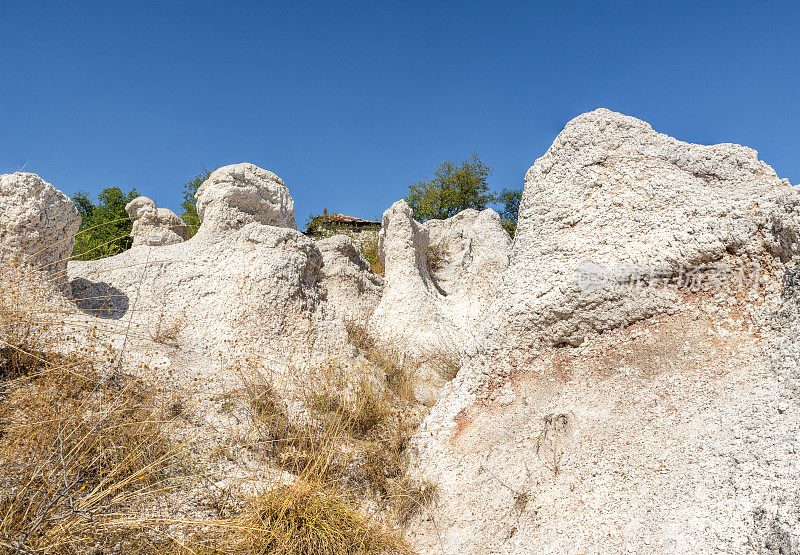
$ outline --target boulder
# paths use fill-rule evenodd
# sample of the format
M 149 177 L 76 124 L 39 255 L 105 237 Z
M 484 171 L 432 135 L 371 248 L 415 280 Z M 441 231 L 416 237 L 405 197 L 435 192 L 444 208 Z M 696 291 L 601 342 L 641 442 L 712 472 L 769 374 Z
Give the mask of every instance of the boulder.
M 133 239 L 133 246 L 143 245 L 154 246 L 163 246 L 178 243 L 189 239 L 190 235 L 188 228 L 184 221 L 171 210 L 164 208 L 157 208 L 155 202 L 146 197 L 140 196 L 128 203 L 125 208 L 130 218 L 133 222 L 133 227 L 131 235 Z
M 266 225 L 296 229 L 294 214 L 294 203 L 282 179 L 273 173 L 249 163 L 241 163 L 222 167 L 212 172 L 196 193 L 197 209 L 201 224 L 200 230 L 204 233 L 234 230 L 239 229 L 249 223 L 258 223 Z
M 71 199 L 34 173 L 18 172 L 11 174 L 0 175 L 0 261 L 18 259 L 47 274 L 54 284 L 63 285 L 67 263 L 72 253 L 76 234 L 80 228 L 81 218 Z
M 337 313 L 342 318 L 364 324 L 373 313 L 381 298 L 383 283 L 383 277 L 373 274 L 368 263 L 348 235 L 335 235 L 315 242 L 320 251 L 324 262 L 319 276 L 326 289 L 328 303 Z
M 791 282 L 800 229 L 800 195 L 749 148 L 732 144 L 694 145 L 660 134 L 641 120 L 602 109 L 573 118 L 527 173 L 510 263 L 475 339 L 475 351 L 433 407 L 412 441 L 412 469 L 440 486 L 431 524 L 421 520 L 414 533 L 420 552 L 543 552 L 736 551 L 797 545 L 797 516 L 790 508 L 800 496 L 800 463 L 788 454 L 800 448 L 800 438 L 786 433 L 800 424 L 796 401 L 796 324 L 777 326 L 771 312 L 777 309 L 790 321 L 797 315 L 780 286 Z

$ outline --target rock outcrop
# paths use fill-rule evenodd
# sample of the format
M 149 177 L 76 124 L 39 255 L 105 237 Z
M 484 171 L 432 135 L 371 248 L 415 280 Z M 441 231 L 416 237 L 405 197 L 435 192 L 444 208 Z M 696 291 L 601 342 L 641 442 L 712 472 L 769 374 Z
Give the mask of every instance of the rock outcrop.
M 241 164 L 216 170 L 198 191 L 198 208 L 204 219 L 199 232 L 188 241 L 161 246 L 156 250 L 141 244 L 115 256 L 94 261 L 70 263 L 69 273 L 76 303 L 86 313 L 131 324 L 140 337 L 163 334 L 163 330 L 174 330 L 185 350 L 211 353 L 226 349 L 231 341 L 248 337 L 247 342 L 275 358 L 276 366 L 286 367 L 330 356 L 332 351 L 341 352 L 347 341 L 345 330 L 324 302 L 325 290 L 319 279 L 324 259 L 314 242 L 294 228 L 261 223 L 267 221 L 285 224 L 291 219 L 292 200 L 280 179 L 276 177 L 268 181 L 253 177 L 275 175 L 250 164 Z M 280 204 L 265 202 L 269 195 L 263 189 L 273 187 L 277 192 Z M 151 206 L 145 201 L 140 201 L 147 211 Z M 255 198 L 261 199 L 260 203 L 248 204 Z M 246 200 L 235 197 L 238 191 Z
M 81 218 L 72 201 L 63 193 L 34 173 L 18 172 L 13 174 L 0 175 L 0 261 L 16 259 L 46 273 L 54 285 L 63 286 L 67 263 L 72 253 L 76 234 L 80 226 Z
M 414 389 L 416 397 L 429 405 L 437 398 L 439 388 L 457 372 L 461 356 L 471 348 L 472 338 L 494 295 L 493 291 L 508 263 L 510 239 L 502 228 L 499 216 L 492 210 L 479 211 L 467 210 L 447 220 L 416 223 L 406 201 L 396 201 L 384 214 L 379 242 L 386 273 L 384 294 L 370 321 L 371 332 L 382 341 L 401 347 L 407 354 L 421 362 L 415 377 Z
M 443 293 L 452 311 L 461 322 L 470 323 L 477 327 L 494 300 L 497 287 L 508 265 L 511 246 L 511 239 L 502 226 L 500 216 L 492 209 L 480 211 L 467 209 L 446 220 L 430 220 L 425 223 L 429 233 L 429 267 L 438 289 Z
M 371 272 L 369 264 L 364 258 L 349 236 L 335 235 L 315 242 L 320 251 L 323 261 L 320 277 L 326 289 L 326 298 L 329 304 L 341 318 L 363 324 L 367 322 L 377 306 L 381 298 L 383 283 L 383 278 Z
M 273 173 L 248 163 L 241 163 L 222 167 L 212 172 L 196 193 L 197 209 L 201 224 L 201 231 L 205 233 L 238 229 L 249 223 L 257 223 L 276 227 L 297 228 L 294 217 L 294 203 L 282 179 Z
M 646 122 L 601 108 L 571 120 L 546 153 L 527 171 L 520 209 L 512 264 L 505 276 L 503 317 L 515 343 L 541 337 L 551 344 L 578 344 L 589 334 L 620 327 L 670 309 L 676 298 L 664 288 L 647 286 L 657 283 L 674 283 L 710 269 L 710 265 L 732 259 L 746 264 L 774 256 L 785 258 L 797 253 L 798 200 L 787 180 L 783 180 L 749 148 L 733 144 L 705 146 L 686 143 L 657 132 Z
M 439 485 L 434 528 L 423 519 L 416 532 L 422 552 L 687 552 L 792 549 L 798 544 L 798 515 L 789 508 L 800 498 L 799 462 L 787 454 L 800 449 L 800 439 L 787 432 L 800 424 L 799 402 L 792 386 L 797 349 L 791 348 L 796 326 L 777 330 L 771 313 L 787 301 L 779 292 L 798 250 L 800 196 L 749 148 L 730 144 L 695 146 L 656 132 L 644 121 L 601 109 L 574 118 L 527 174 L 509 266 L 475 341 L 475 351 L 429 413 L 411 444 L 419 474 Z
M 190 234 L 188 228 L 184 221 L 171 210 L 164 208 L 157 208 L 155 202 L 146 197 L 140 196 L 128 203 L 125 208 L 133 224 L 132 232 L 133 246 L 145 245 L 152 246 L 163 246 L 182 242 L 190 238 Z

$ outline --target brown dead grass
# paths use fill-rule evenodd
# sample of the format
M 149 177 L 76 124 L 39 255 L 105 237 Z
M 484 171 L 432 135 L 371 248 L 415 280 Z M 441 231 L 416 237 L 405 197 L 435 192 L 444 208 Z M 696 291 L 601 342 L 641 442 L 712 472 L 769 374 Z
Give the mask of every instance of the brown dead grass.
M 250 411 L 252 427 L 248 445 L 266 463 L 288 470 L 297 478 L 290 484 L 276 483 L 247 499 L 221 499 L 217 518 L 188 518 L 185 512 L 171 513 L 166 507 L 191 503 L 186 494 L 201 480 L 190 452 L 171 441 L 187 410 L 180 390 L 169 397 L 125 371 L 124 356 L 93 337 L 92 331 L 66 325 L 63 301 L 52 295 L 48 284 L 16 267 L 0 270 L 0 552 L 49 553 L 409 553 L 401 534 L 393 529 L 405 518 L 388 519 L 390 502 L 414 500 L 421 507 L 430 500 L 405 474 L 405 449 L 416 421 L 400 408 L 409 403 L 399 396 L 406 369 L 392 362 L 388 353 L 376 355 L 395 376 L 389 395 L 365 380 L 347 384 L 351 391 L 330 389 L 327 412 L 306 405 L 307 415 L 297 415 L 264 372 L 256 352 L 240 365 L 240 388 L 225 400 L 230 411 L 240 402 Z M 381 502 L 378 513 L 364 511 L 364 502 L 376 495 Z M 157 332 L 153 342 L 173 342 L 174 337 Z M 305 398 L 319 384 L 307 383 Z M 397 508 L 397 515 L 410 514 L 406 508 Z M 71 341 L 78 334 L 88 340 Z
M 113 544 L 121 551 L 155 554 L 172 541 L 147 519 L 136 513 L 175 487 L 175 477 L 185 471 L 178 451 L 168 438 L 172 419 L 145 383 L 119 371 L 111 352 L 93 344 L 73 345 L 68 340 L 70 330 L 65 329 L 62 301 L 49 290 L 48 284 L 18 265 L 6 264 L 0 269 L 0 490 L 0 547 L 15 553 L 78 553 Z

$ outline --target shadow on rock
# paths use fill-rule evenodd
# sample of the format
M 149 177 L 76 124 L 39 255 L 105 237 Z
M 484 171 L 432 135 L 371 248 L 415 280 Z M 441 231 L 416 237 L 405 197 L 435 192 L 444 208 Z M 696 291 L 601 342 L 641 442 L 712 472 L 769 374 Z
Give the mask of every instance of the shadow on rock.
M 93 282 L 84 278 L 76 278 L 70 282 L 72 293 L 72 299 L 81 311 L 92 316 L 109 319 L 119 319 L 123 317 L 129 308 L 129 299 L 127 295 L 118 289 L 104 282 Z

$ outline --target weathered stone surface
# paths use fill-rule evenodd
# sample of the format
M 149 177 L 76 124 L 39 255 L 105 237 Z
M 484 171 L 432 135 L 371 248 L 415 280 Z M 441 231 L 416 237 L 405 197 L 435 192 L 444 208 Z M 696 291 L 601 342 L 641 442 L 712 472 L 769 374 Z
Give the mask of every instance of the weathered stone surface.
M 797 332 L 768 331 L 771 311 L 780 306 L 780 283 L 788 262 L 798 255 L 799 195 L 750 149 L 737 145 L 692 145 L 658 133 L 641 120 L 601 109 L 574 118 L 527 174 L 510 264 L 477 336 L 474 352 L 428 415 L 411 444 L 419 473 L 439 484 L 438 504 L 433 512 L 437 530 L 422 522 L 417 532 L 422 552 L 532 552 L 743 551 L 798 546 L 797 515 L 785 508 L 800 497 L 797 460 L 784 455 L 800 447 L 788 430 L 798 425 L 797 397 L 791 385 L 797 349 L 789 347 Z M 572 424 L 563 436 L 564 456 L 554 463 L 553 436 L 544 429 L 549 415 L 565 415 Z M 764 357 L 764 348 L 777 342 L 771 357 Z
M 251 317 L 266 334 L 280 334 L 288 319 L 315 306 L 317 294 L 314 284 L 322 264 L 321 257 L 313 242 L 295 230 L 257 224 L 249 224 L 225 240 L 205 241 L 194 238 L 190 241 L 164 246 L 154 251 L 145 246 L 134 247 L 119 255 L 94 261 L 71 263 L 69 268 L 72 279 L 82 278 L 85 288 L 73 286 L 75 299 L 87 299 L 80 305 L 87 311 L 103 307 L 118 311 L 120 318 L 135 303 L 142 313 L 161 310 L 174 314 L 182 313 L 192 321 L 190 333 L 197 333 L 200 339 L 245 323 Z M 124 296 L 124 307 L 119 305 L 123 298 L 108 300 L 96 286 L 102 283 L 110 284 Z
M 306 371 L 322 361 L 341 359 L 348 361 L 355 355 L 355 348 L 349 345 L 343 319 L 326 300 L 326 288 L 321 279 L 322 256 L 315 243 L 297 230 L 252 221 L 239 227 L 209 228 L 186 241 L 152 248 L 146 245 L 135 246 L 119 255 L 93 261 L 70 263 L 69 271 L 75 302 L 84 312 L 101 318 L 104 326 L 115 329 L 117 336 L 124 337 L 129 349 L 148 351 L 154 343 L 179 344 L 181 357 L 189 357 L 183 379 L 193 382 L 202 376 L 207 392 L 233 386 L 241 377 L 222 368 L 230 352 L 258 352 L 258 372 L 267 372 L 288 388 L 294 387 L 294 373 Z M 245 188 L 229 190 L 225 206 L 242 206 L 234 194 L 240 190 L 245 197 L 253 192 Z M 129 207 L 132 213 L 150 212 L 153 206 L 144 199 Z M 253 220 L 269 220 L 269 214 L 251 214 Z M 283 205 L 293 204 L 288 194 Z
M 646 122 L 601 108 L 571 120 L 547 152 L 527 171 L 511 265 L 504 278 L 504 317 L 516 342 L 542 336 L 549 342 L 578 344 L 589 334 L 622 326 L 669 309 L 675 298 L 662 288 L 640 287 L 652 279 L 674 281 L 687 272 L 724 260 L 727 254 L 749 262 L 770 254 L 785 257 L 797 252 L 795 231 L 797 227 L 798 201 L 788 181 L 779 179 L 772 168 L 758 159 L 756 151 L 733 143 L 708 146 L 685 143 L 655 131 Z
M 33 173 L 18 172 L 13 174 L 0 175 L 0 261 L 14 258 L 48 274 L 55 285 L 63 282 L 68 260 L 72 253 L 75 235 L 80 227 L 81 219 L 72 201 L 52 185 Z
M 249 163 L 241 163 L 222 167 L 214 171 L 200 187 L 195 195 L 198 213 L 201 223 L 200 231 L 204 233 L 239 229 L 245 225 L 253 222 L 280 227 L 297 228 L 294 217 L 294 203 L 282 179 L 273 173 Z
M 133 239 L 133 246 L 143 245 L 154 246 L 160 246 L 178 243 L 189 239 L 190 235 L 188 228 L 183 220 L 168 208 L 157 208 L 155 202 L 146 197 L 140 196 L 126 205 L 126 210 L 130 218 L 134 222 L 131 235 Z
M 495 299 L 495 292 L 503 273 L 508 266 L 511 247 L 511 239 L 502 227 L 501 219 L 495 211 L 490 209 L 479 211 L 470 209 L 444 220 L 429 220 L 425 224 L 429 232 L 430 251 L 436 259 L 431 273 L 438 289 L 446 296 L 445 300 L 457 318 L 467 326 L 471 323 L 476 327 L 485 315 L 485 311 Z
M 418 399 L 429 405 L 435 400 L 439 389 L 451 377 L 463 353 L 470 348 L 472 338 L 487 307 L 493 298 L 493 291 L 508 262 L 510 239 L 501 226 L 499 216 L 492 210 L 463 212 L 447 220 L 422 224 L 415 221 L 408 205 L 401 199 L 384 213 L 379 242 L 386 275 L 384 294 L 370 321 L 371 332 L 385 342 L 398 346 L 422 363 L 415 376 L 414 392 Z M 438 254 L 431 258 L 433 248 Z
M 383 284 L 383 278 L 371 272 L 369 264 L 364 258 L 349 236 L 335 235 L 315 242 L 322 255 L 323 263 L 320 275 L 322 282 L 326 289 L 326 298 L 329 304 L 341 318 L 364 324 L 370 318 L 380 300 Z

